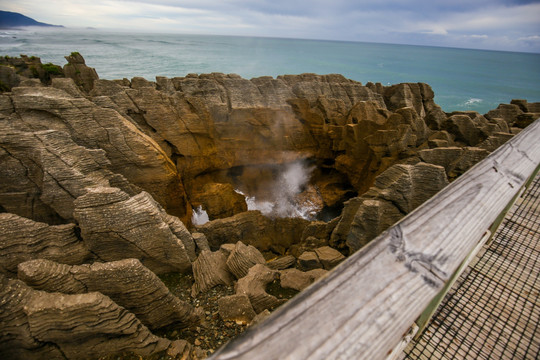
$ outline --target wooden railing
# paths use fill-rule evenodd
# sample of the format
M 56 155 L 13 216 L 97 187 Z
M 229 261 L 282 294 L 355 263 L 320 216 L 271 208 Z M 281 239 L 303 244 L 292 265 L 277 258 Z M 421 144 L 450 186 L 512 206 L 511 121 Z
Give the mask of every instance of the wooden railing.
M 483 239 L 488 238 L 493 225 L 540 164 L 540 123 L 539 119 L 425 203 L 334 269 L 328 275 L 305 290 L 276 311 L 260 325 L 251 328 L 215 353 L 210 359 L 383 359 L 391 355 L 415 322 L 452 279 L 455 273 Z

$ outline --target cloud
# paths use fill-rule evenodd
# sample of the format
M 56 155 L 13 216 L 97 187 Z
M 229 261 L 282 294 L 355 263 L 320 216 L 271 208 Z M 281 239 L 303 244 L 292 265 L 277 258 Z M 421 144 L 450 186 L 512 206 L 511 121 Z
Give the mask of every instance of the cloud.
M 135 29 L 139 31 L 151 31 L 281 37 L 406 43 L 449 46 L 479 46 L 501 48 L 502 44 L 497 45 L 497 39 L 504 39 L 505 49 L 525 49 L 540 52 L 539 44 L 534 37 L 540 35 L 540 4 L 538 0 L 430 0 L 335 0 L 331 2 L 324 0 L 305 2 L 286 0 L 122 0 L 50 0 L 46 2 L 34 0 L 19 0 L 5 5 L 6 10 L 18 11 L 41 21 L 69 26 Z
M 488 35 L 482 34 L 484 35 L 473 34 L 471 35 L 465 35 L 465 37 L 468 37 L 474 39 L 485 39 L 489 38 Z
M 447 35 L 448 33 L 448 32 L 444 27 L 436 25 L 432 25 L 430 30 L 424 30 L 419 32 L 423 34 L 440 35 Z

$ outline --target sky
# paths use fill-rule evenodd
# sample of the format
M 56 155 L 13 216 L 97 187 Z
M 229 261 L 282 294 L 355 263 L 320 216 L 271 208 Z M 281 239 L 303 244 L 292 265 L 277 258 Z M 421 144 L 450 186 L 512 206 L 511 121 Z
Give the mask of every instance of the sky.
M 22 13 L 38 21 L 70 27 L 92 27 L 100 29 L 148 32 L 253 36 L 375 42 L 531 52 L 540 53 L 540 0 L 314 0 L 304 1 L 282 0 L 61 0 L 0 0 L 0 9 Z

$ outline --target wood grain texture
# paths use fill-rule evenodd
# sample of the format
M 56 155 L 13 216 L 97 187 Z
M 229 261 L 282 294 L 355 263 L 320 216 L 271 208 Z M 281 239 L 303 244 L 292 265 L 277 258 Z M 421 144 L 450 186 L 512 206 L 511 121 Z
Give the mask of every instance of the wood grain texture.
M 449 279 L 461 262 L 472 250 L 492 223 L 511 200 L 540 162 L 540 119 L 526 129 L 410 214 L 330 272 L 328 276 L 318 281 L 278 310 L 263 323 L 249 330 L 214 354 L 210 359 L 384 359 L 432 299 Z

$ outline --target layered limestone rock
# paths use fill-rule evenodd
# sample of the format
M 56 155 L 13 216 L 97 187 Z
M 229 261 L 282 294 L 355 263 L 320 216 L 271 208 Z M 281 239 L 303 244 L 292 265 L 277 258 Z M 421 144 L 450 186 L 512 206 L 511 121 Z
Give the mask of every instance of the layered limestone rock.
M 227 259 L 226 265 L 231 273 L 238 279 L 239 279 L 247 275 L 250 268 L 257 264 L 267 264 L 262 254 L 255 247 L 250 245 L 246 245 L 239 241 L 236 243 L 235 247 L 231 252 Z
M 47 259 L 61 262 L 65 264 L 80 264 L 93 258 L 94 256 L 89 250 L 86 245 L 77 235 L 77 231 L 75 225 L 71 224 L 52 226 L 27 219 L 14 214 L 4 213 L 0 213 L 0 272 L 12 277 L 17 275 L 17 266 L 23 262 L 34 259 Z
M 188 220 L 191 213 L 178 172 L 174 164 L 157 143 L 115 110 L 100 106 L 85 98 L 75 97 L 60 89 L 51 87 L 17 87 L 13 88 L 8 100 L 12 102 L 13 106 L 2 111 L 2 117 L 7 119 L 11 127 L 15 130 L 27 132 L 46 130 L 55 130 L 67 133 L 74 143 L 88 149 L 101 149 L 109 164 L 100 163 L 100 167 L 107 169 L 116 174 L 121 174 L 133 184 L 139 186 L 151 194 L 171 213 Z
M 201 203 L 202 207 L 206 209 L 210 220 L 229 217 L 239 213 L 247 211 L 247 205 L 244 196 L 237 192 L 235 190 L 231 184 L 208 183 L 203 186 L 200 195 L 197 200 Z
M 356 194 L 365 192 L 373 183 L 376 176 L 392 165 L 414 156 L 418 147 L 478 146 L 496 133 L 508 133 L 514 124 L 525 124 L 537 113 L 535 105 L 522 100 L 500 107 L 485 116 L 472 112 L 445 114 L 435 102 L 432 89 L 424 83 L 407 83 L 388 86 L 370 83 L 365 86 L 340 75 L 323 75 L 307 74 L 257 78 L 248 80 L 232 74 L 211 73 L 170 79 L 159 76 L 154 82 L 139 78 L 119 81 L 99 80 L 96 75 L 84 75 L 89 79 L 81 84 L 54 77 L 51 87 L 15 87 L 7 95 L 0 116 L 7 117 L 20 128 L 55 129 L 67 132 L 78 145 L 91 149 L 102 149 L 110 162 L 108 168 L 149 193 L 169 212 L 188 223 L 192 204 L 203 206 L 212 219 L 224 217 L 246 210 L 242 200 L 227 187 L 251 190 L 264 180 L 273 167 L 308 158 L 324 171 L 316 171 L 310 181 L 317 189 L 326 208 L 337 206 Z M 74 53 L 68 59 L 64 72 L 83 66 L 90 71 L 81 55 Z M 435 132 L 446 132 L 449 138 L 433 137 Z M 493 139 L 486 146 L 490 149 L 501 142 Z M 245 196 L 257 195 L 248 191 Z M 28 58 L 20 63 L 30 63 Z
M 84 91 L 88 92 L 93 89 L 94 83 L 99 77 L 95 69 L 86 66 L 84 58 L 78 52 L 74 52 L 64 58 L 69 62 L 62 68 L 65 76 L 72 78 L 78 86 L 82 88 Z
M 271 260 L 266 263 L 266 264 L 270 269 L 277 270 L 283 270 L 294 266 L 296 262 L 296 258 L 294 256 L 290 255 L 284 255 L 286 256 L 281 256 Z
M 427 163 L 442 166 L 444 167 L 449 179 L 452 180 L 461 175 L 476 163 L 484 159 L 490 152 L 484 147 L 493 148 L 492 141 L 500 145 L 503 141 L 501 140 L 507 140 L 510 138 L 508 134 L 496 139 L 492 135 L 490 142 L 487 142 L 489 138 L 482 143 L 484 148 L 470 147 L 458 148 L 460 147 L 443 147 L 431 149 L 427 149 L 419 151 L 420 158 Z
M 193 264 L 193 274 L 195 282 L 192 289 L 192 296 L 196 296 L 199 292 L 203 292 L 217 285 L 231 285 L 233 282 L 233 278 L 226 263 L 227 261 L 227 256 L 221 251 L 212 252 L 208 250 L 203 250 Z
M 158 274 L 174 271 L 186 272 L 191 270 L 191 263 L 195 258 L 195 247 L 192 237 L 183 224 L 178 218 L 168 215 L 161 207 L 148 193 L 142 192 L 132 197 L 117 188 L 105 187 L 89 188 L 86 194 L 77 198 L 74 202 L 75 207 L 74 218 L 78 221 L 83 239 L 91 251 L 105 261 L 113 261 L 128 258 L 135 258 L 140 260 L 142 264 Z
M 238 295 L 234 295 L 223 297 L 218 300 L 219 312 L 221 318 L 225 321 L 235 321 L 236 323 L 245 324 L 249 323 L 257 315 L 254 311 L 248 296 L 245 294 L 240 294 Z
M 19 264 L 18 269 L 18 278 L 35 289 L 50 292 L 59 292 L 67 294 L 77 294 L 93 292 L 99 292 L 109 297 L 116 303 L 134 314 L 143 324 L 151 329 L 156 329 L 173 324 L 183 327 L 187 327 L 197 324 L 200 320 L 193 307 L 174 296 L 154 273 L 147 269 L 137 259 L 129 259 L 105 263 L 95 263 L 91 265 L 71 266 L 56 263 L 52 261 L 40 259 L 29 261 Z
M 349 201 L 344 209 L 340 220 L 331 236 L 330 242 L 333 247 L 342 248 L 345 242 L 350 252 L 356 251 L 378 235 L 432 196 L 449 183 L 443 167 L 424 163 L 418 163 L 414 165 L 395 165 L 378 176 L 373 187 L 359 198 Z
M 287 269 L 280 271 L 280 287 L 287 289 L 291 289 L 301 291 L 305 289 L 315 281 L 324 276 L 327 272 L 327 270 L 319 269 L 313 269 L 305 272 L 298 269 L 293 268 L 291 269 Z
M 0 170 L 1 175 L 0 186 L 0 204 L 5 210 L 34 220 L 55 223 L 73 220 L 74 199 L 86 193 L 86 188 L 96 186 L 117 186 L 132 196 L 141 190 L 129 183 L 123 176 L 109 171 L 110 162 L 103 150 L 87 148 L 77 145 L 67 133 L 55 130 L 25 131 L 15 130 L 16 124 L 10 123 L 0 123 L 0 156 L 4 165 Z
M 262 264 L 256 264 L 255 266 L 251 267 L 247 275 L 243 278 L 239 279 L 235 287 L 236 293 L 238 295 L 247 295 L 254 310 L 257 314 L 260 313 L 266 309 L 273 309 L 286 301 L 275 297 L 266 292 L 267 285 L 273 281 L 278 279 L 279 275 L 278 271 L 269 269 L 269 268 Z
M 63 71 L 61 66 L 55 65 L 50 63 L 42 64 L 40 57 L 21 55 L 20 57 L 14 57 L 4 56 L 0 57 L 0 91 L 9 91 L 14 87 L 18 86 L 22 82 L 30 78 L 34 78 L 38 79 L 45 84 L 49 84 L 54 77 L 64 76 Z
M 190 357 L 193 349 L 184 341 L 171 342 L 153 335 L 144 324 L 154 329 L 172 323 L 192 323 L 193 312 L 169 293 L 154 273 L 193 272 L 193 297 L 217 285 L 231 286 L 237 277 L 236 295 L 219 301 L 221 317 L 240 322 L 257 321 L 283 301 L 265 291 L 267 286 L 281 278 L 281 287 L 302 290 L 342 260 L 342 255 L 356 251 L 540 116 L 540 104 L 517 99 L 484 115 L 467 111 L 445 114 L 435 102 L 432 89 L 425 83 L 408 83 L 385 86 L 368 82 L 367 86 L 339 75 L 302 74 L 244 79 L 237 75 L 214 73 L 172 78 L 103 80 L 74 52 L 63 69 L 33 58 L 0 58 L 0 237 L 1 319 L 0 358 L 82 358 L 129 351 L 145 356 L 166 350 L 168 355 Z M 193 206 L 203 206 L 212 221 L 193 227 L 190 223 Z M 43 293 L 4 276 L 14 277 L 19 265 L 20 277 L 37 288 L 82 294 Z M 286 204 L 286 211 L 275 211 Z
M 270 219 L 264 216 L 258 211 L 247 211 L 225 219 L 218 219 L 197 227 L 197 231 L 205 234 L 212 249 L 218 249 L 221 244 L 228 243 L 236 243 L 240 241 L 247 245 L 252 245 L 261 251 L 266 251 L 271 250 L 279 254 L 284 254 L 287 249 L 296 242 L 298 242 L 304 229 L 310 222 L 300 218 L 282 218 Z
M 16 359 L 41 359 L 45 358 L 66 359 L 89 359 L 127 351 L 144 356 L 167 350 L 171 344 L 171 341 L 154 335 L 129 312 L 115 303 L 108 297 L 97 292 L 84 294 L 70 295 L 33 290 L 25 285 L 19 280 L 9 280 L 0 274 L 0 296 L 2 303 L 0 337 L 0 354 L 3 358 Z

